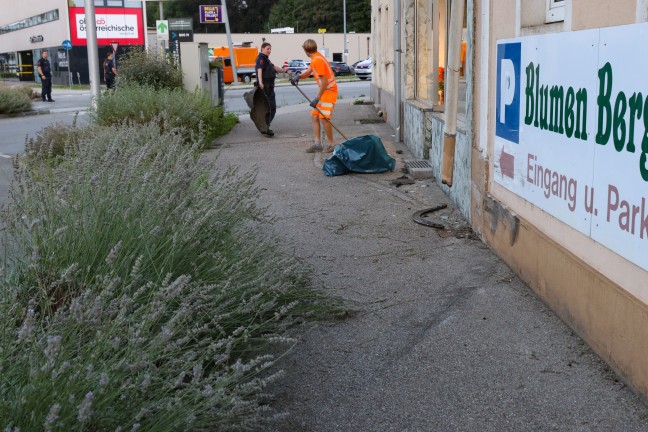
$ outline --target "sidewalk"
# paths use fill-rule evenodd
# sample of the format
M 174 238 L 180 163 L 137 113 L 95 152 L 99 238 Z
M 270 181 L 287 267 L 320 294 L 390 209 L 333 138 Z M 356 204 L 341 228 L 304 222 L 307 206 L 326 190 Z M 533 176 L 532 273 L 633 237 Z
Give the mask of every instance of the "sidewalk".
M 276 432 L 491 431 L 648 431 L 648 409 L 579 338 L 572 333 L 483 243 L 470 233 L 465 220 L 431 179 L 396 188 L 388 182 L 402 175 L 403 160 L 413 158 L 402 143 L 394 143 L 389 126 L 384 123 L 360 124 L 360 119 L 377 119 L 374 107 L 339 100 L 332 120 L 349 137 L 370 134 L 378 135 L 398 163 L 394 173 L 325 177 L 320 166 L 326 155 L 304 153 L 311 140 L 309 108 L 306 104 L 279 110 L 272 127 L 276 134 L 272 139 L 260 134 L 246 117 L 228 136 L 219 139 L 219 165 L 239 165 L 243 172 L 258 167 L 258 184 L 264 189 L 259 204 L 268 206 L 276 221 L 273 227 L 288 253 L 297 255 L 310 270 L 314 287 L 347 300 L 353 311 L 345 320 L 323 323 L 301 334 L 302 341 L 280 363 L 287 375 L 274 389 L 277 409 L 289 412 L 289 417 L 277 427 Z M 429 218 L 451 228 L 438 230 L 412 222 L 413 212 L 444 203 L 449 207 Z

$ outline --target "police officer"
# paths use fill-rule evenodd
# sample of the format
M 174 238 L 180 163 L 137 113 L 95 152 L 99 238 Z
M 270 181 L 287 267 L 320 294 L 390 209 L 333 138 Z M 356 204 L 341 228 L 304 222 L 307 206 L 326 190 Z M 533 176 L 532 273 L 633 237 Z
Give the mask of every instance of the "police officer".
M 258 87 L 263 90 L 268 99 L 270 107 L 270 111 L 266 115 L 267 132 L 263 132 L 269 136 L 273 136 L 274 132 L 270 129 L 270 125 L 276 113 L 276 102 L 274 88 L 275 84 L 276 72 L 282 73 L 286 72 L 285 68 L 280 68 L 276 66 L 268 59 L 271 52 L 271 44 L 265 41 L 261 46 L 261 51 L 257 57 L 255 67 Z
M 115 77 L 119 75 L 115 66 L 114 59 L 114 55 L 111 51 L 107 56 L 104 62 L 104 76 L 107 88 L 110 90 L 114 90 L 115 86 Z
M 37 70 L 40 76 L 42 85 L 42 91 L 41 96 L 43 101 L 54 102 L 51 96 L 51 84 L 52 86 L 51 77 L 52 79 L 50 63 L 48 59 L 48 50 L 43 50 L 41 54 L 41 58 L 37 61 Z

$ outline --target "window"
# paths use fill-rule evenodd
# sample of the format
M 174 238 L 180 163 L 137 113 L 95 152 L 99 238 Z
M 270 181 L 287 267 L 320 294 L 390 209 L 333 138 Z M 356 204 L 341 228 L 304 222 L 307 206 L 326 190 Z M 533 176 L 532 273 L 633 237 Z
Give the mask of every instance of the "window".
M 3 34 L 46 23 L 58 20 L 59 18 L 59 13 L 58 8 L 38 15 L 23 19 L 19 21 L 6 25 L 0 27 L 0 34 Z
M 141 8 L 141 1 L 131 0 L 95 0 L 95 7 L 112 7 Z M 68 0 L 68 5 L 71 7 L 85 7 L 85 0 Z
M 433 51 L 433 9 L 433 0 L 416 0 L 415 5 L 415 30 L 414 34 L 415 54 L 415 97 L 418 99 L 428 100 L 432 102 L 436 100 L 432 91 L 434 78 L 431 73 L 433 66 L 433 60 L 434 56 Z
M 555 22 L 564 21 L 565 0 L 546 0 L 546 23 L 550 23 Z

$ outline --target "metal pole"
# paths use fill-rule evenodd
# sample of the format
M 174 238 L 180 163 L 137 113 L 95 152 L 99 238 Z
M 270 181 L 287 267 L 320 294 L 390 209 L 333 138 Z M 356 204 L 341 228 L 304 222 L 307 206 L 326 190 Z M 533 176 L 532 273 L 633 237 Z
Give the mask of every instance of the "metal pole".
M 230 54 L 231 64 L 233 75 L 233 85 L 238 85 L 238 74 L 236 66 L 235 57 L 232 41 L 230 28 L 228 15 L 227 13 L 226 0 L 222 0 L 222 10 L 223 8 L 222 14 L 226 29 L 228 44 Z
M 164 20 L 164 13 L 163 2 L 161 1 L 159 1 L 159 10 L 160 20 Z
M 89 74 L 90 85 L 92 97 L 92 107 L 96 108 L 100 93 L 99 61 L 98 56 L 98 48 L 96 26 L 95 8 L 94 1 L 86 1 L 85 6 L 86 37 L 87 43 L 87 50 Z
M 343 0 L 343 25 L 344 39 L 343 44 L 344 42 L 343 51 L 343 62 L 347 63 L 347 55 L 348 57 L 347 48 L 347 38 L 346 17 L 346 0 Z
M 346 0 L 342 0 L 342 21 L 344 24 L 344 48 L 342 51 L 342 61 L 346 63 L 347 63 L 347 57 L 348 55 L 346 47 Z
M 147 4 L 145 0 L 143 2 L 142 0 L 143 17 L 143 21 L 144 43 L 144 50 L 148 52 L 148 37 L 147 16 Z

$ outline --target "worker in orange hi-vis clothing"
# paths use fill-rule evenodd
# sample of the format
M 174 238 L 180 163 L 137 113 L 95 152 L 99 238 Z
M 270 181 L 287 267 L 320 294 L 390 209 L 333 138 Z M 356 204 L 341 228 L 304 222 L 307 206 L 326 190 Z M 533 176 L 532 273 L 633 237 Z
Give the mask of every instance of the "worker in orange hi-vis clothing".
M 333 152 L 334 146 L 332 124 L 326 120 L 331 118 L 338 95 L 338 89 L 334 73 L 325 57 L 317 51 L 317 43 L 311 39 L 307 39 L 302 46 L 306 54 L 311 60 L 310 67 L 299 75 L 294 76 L 291 80 L 292 85 L 297 85 L 299 79 L 307 77 L 313 74 L 319 87 L 318 95 L 309 103 L 313 109 L 311 113 L 312 127 L 314 143 L 305 151 L 309 153 L 320 152 Z M 320 123 L 323 125 L 329 144 L 323 147 L 320 141 Z

